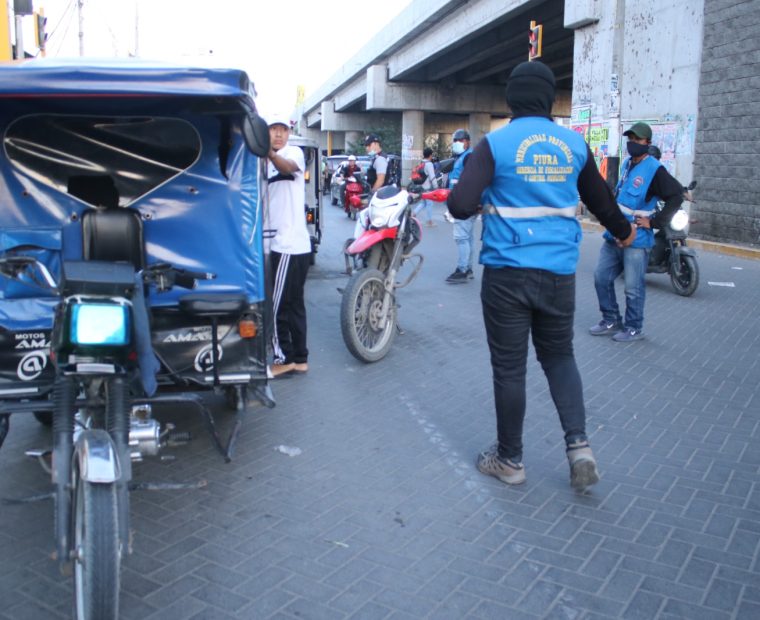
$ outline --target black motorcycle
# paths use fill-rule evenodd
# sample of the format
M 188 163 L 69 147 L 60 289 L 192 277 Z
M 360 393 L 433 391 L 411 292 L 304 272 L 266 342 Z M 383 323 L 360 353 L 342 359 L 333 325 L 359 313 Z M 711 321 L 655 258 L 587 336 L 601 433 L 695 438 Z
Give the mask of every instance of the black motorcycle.
M 699 270 L 695 250 L 687 246 L 687 228 L 689 221 L 689 216 L 685 210 L 679 209 L 672 217 L 669 223 L 655 234 L 655 244 L 651 251 L 647 268 L 647 273 L 669 273 L 672 287 L 677 294 L 683 296 L 691 296 L 697 289 L 699 282 Z M 697 185 L 695 180 L 688 187 L 684 187 L 684 200 L 694 203 L 691 192 Z M 660 212 L 663 205 L 659 202 L 655 211 Z

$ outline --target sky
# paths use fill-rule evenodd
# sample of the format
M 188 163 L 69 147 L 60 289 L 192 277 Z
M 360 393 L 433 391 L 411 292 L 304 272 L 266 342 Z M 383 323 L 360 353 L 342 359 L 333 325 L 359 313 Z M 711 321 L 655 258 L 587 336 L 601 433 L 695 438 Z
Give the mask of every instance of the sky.
M 295 104 L 298 85 L 303 85 L 307 98 L 413 0 L 384 0 L 380 3 L 358 2 L 348 3 L 317 0 L 215 0 L 203 3 L 186 0 L 82 0 L 84 54 L 89 57 L 108 58 L 137 55 L 144 59 L 245 69 L 253 81 L 258 92 L 257 106 L 264 115 L 275 113 L 290 114 Z M 73 57 L 79 55 L 77 0 L 35 0 L 35 10 L 42 8 L 47 18 L 46 30 L 49 36 L 46 51 L 48 57 Z M 24 17 L 24 46 L 29 54 L 33 52 L 33 17 Z M 372 6 L 380 15 L 369 17 Z

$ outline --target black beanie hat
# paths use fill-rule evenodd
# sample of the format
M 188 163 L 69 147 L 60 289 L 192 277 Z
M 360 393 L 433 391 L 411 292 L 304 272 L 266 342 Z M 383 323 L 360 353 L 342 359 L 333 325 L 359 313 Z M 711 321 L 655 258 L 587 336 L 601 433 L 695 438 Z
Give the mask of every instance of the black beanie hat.
M 528 116 L 539 116 L 550 117 L 555 95 L 555 76 L 549 67 L 539 61 L 526 61 L 519 64 L 511 73 L 507 81 L 506 94 L 507 102 L 513 113 L 513 117 Z

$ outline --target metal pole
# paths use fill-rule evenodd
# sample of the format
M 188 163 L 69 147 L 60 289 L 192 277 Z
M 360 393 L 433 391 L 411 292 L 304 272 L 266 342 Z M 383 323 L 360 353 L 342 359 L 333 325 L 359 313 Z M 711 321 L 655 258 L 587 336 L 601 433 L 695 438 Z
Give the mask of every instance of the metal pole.
M 15 15 L 15 30 L 16 50 L 15 57 L 17 59 L 24 59 L 23 27 L 23 15 Z
M 84 22 L 83 13 L 83 0 L 78 0 L 77 6 L 78 10 L 78 26 L 79 48 L 79 57 L 84 56 L 84 43 L 83 20 Z

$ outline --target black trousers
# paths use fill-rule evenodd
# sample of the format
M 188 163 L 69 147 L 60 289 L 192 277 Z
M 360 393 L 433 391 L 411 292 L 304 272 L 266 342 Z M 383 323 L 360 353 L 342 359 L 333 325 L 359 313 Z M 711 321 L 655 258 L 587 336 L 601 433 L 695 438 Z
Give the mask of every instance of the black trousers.
M 273 311 L 275 319 L 272 343 L 275 363 L 305 363 L 308 359 L 306 314 L 304 298 L 304 288 L 309 265 L 310 253 L 294 255 L 282 254 L 272 251 L 270 256 L 273 275 Z
M 567 444 L 586 439 L 585 430 L 585 412 L 580 375 L 575 361 L 573 347 L 573 324 L 575 305 L 575 275 L 559 275 L 539 269 L 493 268 L 485 267 L 483 275 L 481 293 L 482 308 L 491 358 L 500 457 L 521 461 L 523 448 L 522 438 L 526 404 L 526 371 L 529 334 L 532 338 L 538 360 L 548 381 L 551 395 L 557 409 Z

